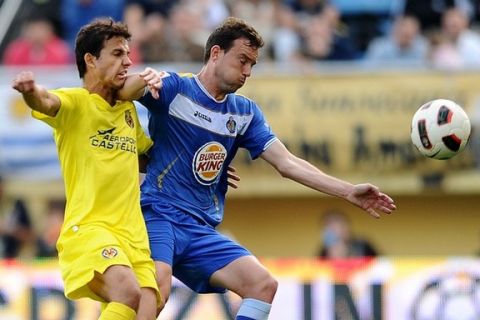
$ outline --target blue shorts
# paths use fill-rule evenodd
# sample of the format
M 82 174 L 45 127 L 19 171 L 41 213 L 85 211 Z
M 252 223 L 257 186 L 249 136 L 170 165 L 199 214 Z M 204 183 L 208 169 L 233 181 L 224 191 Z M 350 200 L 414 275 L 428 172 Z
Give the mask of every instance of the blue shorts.
M 200 293 L 224 293 L 226 288 L 213 287 L 208 283 L 212 274 L 242 256 L 251 255 L 249 251 L 227 237 L 221 234 L 212 227 L 198 218 L 166 204 L 154 204 L 143 206 L 142 208 L 147 228 L 153 260 L 164 262 L 172 266 L 174 276 L 194 291 Z

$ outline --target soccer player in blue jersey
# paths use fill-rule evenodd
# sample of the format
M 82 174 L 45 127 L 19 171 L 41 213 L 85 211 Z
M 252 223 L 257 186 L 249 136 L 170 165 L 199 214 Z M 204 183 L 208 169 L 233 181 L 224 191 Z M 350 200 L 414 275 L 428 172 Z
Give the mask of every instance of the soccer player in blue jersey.
M 382 213 L 390 213 L 396 208 L 393 200 L 373 185 L 367 183 L 354 185 L 326 174 L 310 164 L 290 153 L 279 139 L 275 136 L 256 102 L 234 93 L 245 83 L 257 61 L 258 51 L 264 43 L 258 33 L 241 19 L 229 18 L 212 33 L 207 41 L 203 68 L 198 75 L 181 75 L 174 73 L 165 73 L 159 99 L 155 99 L 150 93 L 143 94 L 144 82 L 134 77 L 128 79 L 121 94 L 128 98 L 137 98 L 150 112 L 149 131 L 155 145 L 151 149 L 146 177 L 141 188 L 141 203 L 148 231 L 152 256 L 156 264 L 157 280 L 162 297 L 169 297 L 172 274 L 196 292 L 203 293 L 224 292 L 226 288 L 244 298 L 235 319 L 267 319 L 277 288 L 277 282 L 261 263 L 244 247 L 216 231 L 216 226 L 222 221 L 225 196 L 227 189 L 227 168 L 239 148 L 247 148 L 253 159 L 262 158 L 273 166 L 282 176 L 324 193 L 342 198 L 363 209 L 376 218 Z

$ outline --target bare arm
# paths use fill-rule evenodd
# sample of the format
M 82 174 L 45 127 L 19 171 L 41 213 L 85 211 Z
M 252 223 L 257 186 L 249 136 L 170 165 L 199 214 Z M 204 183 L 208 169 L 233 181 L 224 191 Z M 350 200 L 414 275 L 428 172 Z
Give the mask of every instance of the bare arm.
M 20 73 L 14 78 L 12 86 L 14 89 L 21 93 L 25 101 L 30 108 L 37 111 L 49 116 L 54 117 L 57 113 L 61 106 L 61 102 L 59 98 L 55 95 L 50 93 L 43 87 L 35 83 L 34 74 L 31 72 L 25 71 Z
M 146 86 L 154 98 L 159 99 L 159 91 L 162 85 L 162 78 L 163 72 L 158 72 L 151 68 L 147 67 L 143 72 L 137 74 L 133 74 L 128 76 L 122 89 L 118 91 L 118 99 L 128 101 L 136 100 L 143 96 Z
M 288 151 L 281 141 L 276 141 L 260 156 L 272 165 L 283 177 L 288 178 L 315 190 L 334 196 L 342 198 L 361 208 L 366 211 L 375 218 L 380 218 L 378 211 L 389 214 L 396 208 L 394 202 L 388 195 L 381 193 L 377 187 L 367 183 L 354 185 L 350 183 L 326 174 L 308 162 L 297 157 Z

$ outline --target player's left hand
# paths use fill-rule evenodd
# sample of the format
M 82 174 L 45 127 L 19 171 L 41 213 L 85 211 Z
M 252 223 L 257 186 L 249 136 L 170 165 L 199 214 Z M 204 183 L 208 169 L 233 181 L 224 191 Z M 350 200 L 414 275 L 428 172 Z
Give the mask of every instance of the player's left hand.
M 366 183 L 364 184 L 360 184 L 354 185 L 353 189 L 349 195 L 347 195 L 347 200 L 361 208 L 366 211 L 372 216 L 376 218 L 380 218 L 380 212 L 387 214 L 391 213 L 397 208 L 392 198 L 385 194 L 379 191 L 379 187 Z
M 144 69 L 144 71 L 139 74 L 140 76 L 145 82 L 148 89 L 154 98 L 157 99 L 159 98 L 159 91 L 161 88 L 163 84 L 162 79 L 166 73 L 163 71 L 158 72 L 152 68 L 148 67 Z
M 227 171 L 227 178 L 228 186 L 234 189 L 236 189 L 238 188 L 238 184 L 236 182 L 240 181 L 240 177 L 236 174 L 236 169 L 233 167 L 232 166 L 228 166 Z

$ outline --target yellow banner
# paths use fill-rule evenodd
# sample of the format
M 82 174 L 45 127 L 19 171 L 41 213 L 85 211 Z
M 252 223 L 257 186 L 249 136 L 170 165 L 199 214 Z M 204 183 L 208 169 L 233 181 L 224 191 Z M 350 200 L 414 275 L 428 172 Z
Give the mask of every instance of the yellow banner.
M 450 172 L 473 172 L 473 157 L 470 149 L 450 160 L 444 161 L 428 159 L 420 155 L 411 143 L 410 136 L 411 119 L 416 110 L 425 102 L 438 98 L 451 99 L 462 105 L 468 114 L 472 114 L 476 103 L 480 102 L 478 91 L 479 76 L 475 74 L 428 73 L 386 73 L 364 74 L 342 74 L 336 75 L 253 77 L 240 92 L 258 103 L 266 115 L 267 119 L 274 131 L 293 153 L 307 160 L 329 173 L 349 179 L 358 180 L 365 179 L 384 182 L 390 189 L 409 192 L 422 188 L 422 184 L 442 182 Z M 251 165 L 248 155 L 244 153 L 237 157 L 235 164 L 244 177 L 251 176 L 256 182 L 248 187 L 255 188 L 261 178 L 268 180 L 262 184 L 278 191 L 278 183 L 273 183 L 275 175 L 273 170 L 267 170 L 265 165 Z

